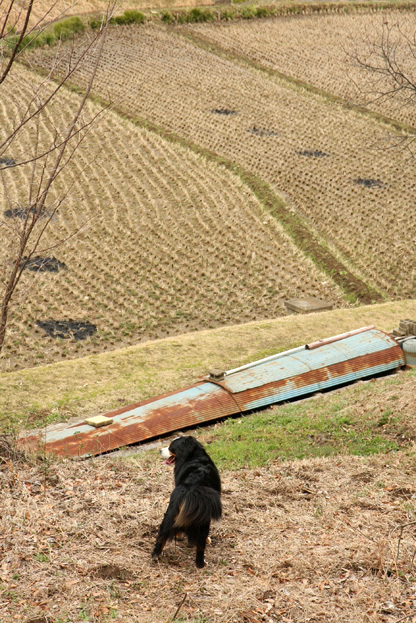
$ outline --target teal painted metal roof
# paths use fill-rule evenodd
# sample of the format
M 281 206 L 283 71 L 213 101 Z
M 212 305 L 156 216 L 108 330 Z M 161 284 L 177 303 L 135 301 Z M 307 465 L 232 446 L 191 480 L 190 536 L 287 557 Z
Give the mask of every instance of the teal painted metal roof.
M 165 434 L 269 405 L 338 386 L 345 383 L 395 369 L 405 364 L 403 351 L 394 339 L 385 333 L 373 328 L 364 329 L 278 354 L 231 371 L 225 375 L 223 380 L 206 379 L 189 387 L 105 414 L 113 419 L 113 423 L 102 428 L 95 429 L 83 423 L 69 425 L 60 430 L 50 431 L 27 438 L 28 445 L 41 444 L 46 451 L 65 456 L 85 456 L 102 453 L 119 447 L 158 437 Z

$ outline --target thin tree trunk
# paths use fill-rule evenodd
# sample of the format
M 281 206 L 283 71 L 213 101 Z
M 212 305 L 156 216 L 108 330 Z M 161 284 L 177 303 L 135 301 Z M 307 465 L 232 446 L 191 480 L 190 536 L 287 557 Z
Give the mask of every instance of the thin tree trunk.
M 9 308 L 25 267 L 36 251 L 51 221 L 58 211 L 67 196 L 67 192 L 63 193 L 54 201 L 53 208 L 49 210 L 41 227 L 36 227 L 45 216 L 45 207 L 48 196 L 56 180 L 72 159 L 92 124 L 96 122 L 102 111 L 93 116 L 89 121 L 80 122 L 82 113 L 88 100 L 98 68 L 105 39 L 106 29 L 117 5 L 117 0 L 109 0 L 105 19 L 101 28 L 93 39 L 86 47 L 72 67 L 69 67 L 50 94 L 42 102 L 39 87 L 35 87 L 34 93 L 20 120 L 0 146 L 4 149 L 17 139 L 20 131 L 32 122 L 36 124 L 36 135 L 34 148 L 29 158 L 13 164 L 11 168 L 33 164 L 30 181 L 29 204 L 22 223 L 10 226 L 3 223 L 17 239 L 15 250 L 9 260 L 10 272 L 0 284 L 2 291 L 0 295 L 0 353 L 4 346 L 8 321 Z M 46 148 L 41 147 L 41 138 L 39 132 L 39 124 L 47 108 L 80 64 L 88 52 L 98 40 L 98 48 L 96 58 L 88 82 L 86 90 L 77 108 L 65 129 L 62 140 L 57 141 L 58 131 L 57 127 L 54 137 Z M 28 27 L 29 19 L 34 0 L 26 7 L 26 18 L 17 44 L 4 72 L 0 76 L 0 85 L 11 70 L 19 52 L 18 48 Z M 1 170 L 10 166 L 0 167 L 3 185 L 9 205 L 13 205 L 13 194 L 8 192 L 7 178 Z M 35 173 L 38 166 L 40 167 L 40 180 L 35 191 L 34 186 Z M 8 18 L 14 0 L 12 0 L 6 18 Z M 32 111 L 32 106 L 36 101 L 37 105 Z M 73 232 L 68 238 L 72 237 L 77 232 Z

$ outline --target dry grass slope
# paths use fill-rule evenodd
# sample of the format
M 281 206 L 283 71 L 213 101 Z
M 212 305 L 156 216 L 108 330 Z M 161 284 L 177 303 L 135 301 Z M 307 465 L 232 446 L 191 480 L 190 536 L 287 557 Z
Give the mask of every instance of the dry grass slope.
M 412 618 L 414 594 L 415 470 L 413 454 L 403 452 L 395 456 L 367 458 L 349 457 L 282 463 L 278 459 L 267 468 L 222 473 L 224 517 L 212 530 L 212 545 L 206 549 L 207 567 L 196 574 L 191 551 L 183 544 L 169 544 L 160 563 L 151 563 L 150 553 L 172 486 L 172 474 L 155 455 L 139 460 L 123 461 L 113 458 L 89 462 L 45 464 L 13 464 L 7 459 L 0 464 L 2 511 L 0 519 L 0 546 L 2 553 L 0 596 L 0 617 L 2 621 L 111 621 L 159 623 L 170 620 L 185 597 L 178 620 L 191 623 L 259 623 L 313 621 L 317 623 L 389 623 Z
M 56 273 L 27 274 L 11 320 L 11 336 L 0 364 L 6 370 L 91 353 L 101 354 L 0 374 L 0 428 L 10 423 L 20 426 L 103 411 L 190 383 L 213 366 L 228 368 L 310 341 L 371 323 L 390 332 L 401 318 L 414 316 L 415 300 L 269 320 L 283 312 L 283 298 L 314 293 L 344 305 L 339 290 L 305 258 L 238 176 L 196 153 L 109 113 L 91 132 L 55 192 L 71 191 L 46 240 L 50 245 L 86 222 L 83 233 L 53 253 L 67 265 Z M 21 458 L 0 436 L 0 622 L 37 623 L 92 621 L 217 623 L 386 623 L 412 621 L 415 615 L 415 446 L 385 456 L 281 461 L 278 448 L 267 467 L 222 471 L 224 518 L 212 528 L 212 545 L 207 548 L 208 567 L 196 573 L 191 552 L 182 544 L 169 544 L 160 563 L 150 562 L 150 552 L 172 488 L 172 473 L 153 452 L 123 459 L 116 455 L 83 462 L 57 462 Z M 112 30 L 97 88 L 102 96 L 125 97 L 124 107 L 246 167 L 283 192 L 291 208 L 321 234 L 335 254 L 391 297 L 415 296 L 415 268 L 407 261 L 416 233 L 408 212 L 416 197 L 415 175 L 397 154 L 370 156 L 364 147 L 387 137 L 387 128 L 263 74 L 204 52 L 157 27 Z M 387 407 L 406 422 L 406 444 L 415 438 L 414 374 L 402 373 L 394 385 L 384 378 L 371 393 L 350 392 L 345 414 L 359 419 L 370 408 L 380 413 L 381 427 Z M 46 338 L 35 323 L 38 319 L 85 319 L 98 325 L 98 333 L 84 342 Z M 2 126 L 12 123 L 29 96 L 33 75 L 20 68 L 0 104 Z M 7 209 L 24 209 L 29 176 L 25 168 L 6 170 L 12 204 L 0 203 L 0 219 Z M 79 96 L 65 91 L 51 113 L 55 125 L 62 127 Z M 34 131 L 30 129 L 10 158 L 21 159 L 30 149 Z M 162 340 L 102 353 L 106 349 L 168 335 Z M 214 451 L 215 431 L 205 429 L 199 436 Z M 310 410 L 325 411 L 323 396 L 308 403 Z M 275 34 L 269 21 L 264 26 L 264 48 Z M 54 126 L 46 120 L 41 127 L 42 141 L 50 136 Z M 353 183 L 363 177 L 383 182 L 374 186 Z M 234 35 L 238 44 L 246 35 L 243 25 Z M 99 108 L 91 102 L 85 112 L 92 116 Z M 248 50 L 257 59 L 261 41 Z M 214 326 L 220 328 L 190 334 L 191 330 Z M 0 247 L 0 266 L 5 257 L 5 247 Z M 390 433 L 400 435 L 400 427 L 391 427 Z
M 400 319 L 414 317 L 416 301 L 397 301 L 390 303 L 337 310 L 302 316 L 291 316 L 212 329 L 140 344 L 96 355 L 0 374 L 0 432 L 12 427 L 18 429 L 42 426 L 51 421 L 62 421 L 70 418 L 80 420 L 88 416 L 99 414 L 180 388 L 196 381 L 212 368 L 230 369 L 290 348 L 336 334 L 372 324 L 379 329 L 390 332 L 398 326 Z

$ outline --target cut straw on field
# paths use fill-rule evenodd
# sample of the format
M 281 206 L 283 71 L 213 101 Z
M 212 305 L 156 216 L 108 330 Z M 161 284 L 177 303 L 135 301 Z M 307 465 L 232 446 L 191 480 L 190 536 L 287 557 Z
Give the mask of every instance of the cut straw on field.
M 332 301 L 336 306 L 344 304 L 340 290 L 307 258 L 302 258 L 286 233 L 264 209 L 257 197 L 235 172 L 227 170 L 184 147 L 168 141 L 154 133 L 137 127 L 109 111 L 106 117 L 90 129 L 88 138 L 80 147 L 54 192 L 70 194 L 46 233 L 43 247 L 52 247 L 56 271 L 26 270 L 22 276 L 21 291 L 10 314 L 9 333 L 0 366 L 8 370 L 119 347 L 123 345 L 197 330 L 284 314 L 284 298 L 312 295 Z M 21 104 L 29 99 L 32 86 L 38 83 L 28 71 L 20 69 L 8 85 L 16 94 L 2 100 L 0 109 L 7 120 L 19 117 Z M 9 186 L 9 202 L 14 206 L 25 206 L 29 187 L 30 167 L 6 167 L 2 173 Z M 57 127 L 61 127 L 80 96 L 65 91 L 50 112 Z M 20 158 L 31 149 L 29 126 L 19 145 Z M 46 119 L 41 126 L 41 138 L 46 142 L 53 140 L 53 129 Z M 18 219 L 18 212 L 11 210 L 4 198 L 4 221 Z M 90 102 L 85 113 L 92 117 L 100 110 L 99 105 Z M 7 262 L 7 246 L 0 249 L 0 262 Z M 87 336 L 77 337 L 74 332 L 85 327 Z M 59 244 L 60 239 L 68 239 L 65 245 Z M 70 236 L 81 228 L 78 236 Z
M 369 150 L 371 146 L 384 144 L 396 130 L 385 124 L 286 80 L 213 53 L 175 36 L 175 29 L 165 29 L 154 24 L 138 28 L 122 27 L 109 33 L 108 47 L 103 56 L 95 89 L 96 94 L 121 101 L 119 109 L 132 117 L 136 114 L 142 119 L 235 163 L 270 185 L 276 194 L 283 197 L 288 209 L 312 229 L 318 245 L 325 247 L 349 270 L 382 295 L 393 298 L 414 295 L 414 271 L 406 258 L 415 238 L 412 221 L 407 218 L 409 201 L 413 201 L 416 187 L 413 168 L 400 150 Z M 51 66 L 47 54 L 39 53 L 32 61 L 45 68 Z M 83 87 L 88 68 L 87 64 L 74 78 L 77 85 Z M 232 111 L 236 114 L 218 114 L 222 110 Z M 325 158 L 312 156 L 317 153 L 326 154 Z

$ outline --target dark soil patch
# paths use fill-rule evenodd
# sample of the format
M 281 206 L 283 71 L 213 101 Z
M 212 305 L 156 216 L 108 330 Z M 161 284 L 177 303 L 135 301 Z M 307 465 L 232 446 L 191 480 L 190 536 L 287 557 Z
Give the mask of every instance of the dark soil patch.
M 383 187 L 384 185 L 380 180 L 370 179 L 360 178 L 358 178 L 354 180 L 355 184 L 365 186 L 366 188 Z
M 103 579 L 119 579 L 123 580 L 127 575 L 127 571 L 118 565 L 114 564 L 104 564 L 99 566 L 92 570 L 92 576 L 97 577 Z
M 212 111 L 211 112 L 216 114 L 225 115 L 227 116 L 237 114 L 237 111 L 225 108 L 215 108 L 217 109 L 212 109 Z
M 16 162 L 12 159 L 4 157 L 2 158 L 0 158 L 0 165 L 2 165 L 6 167 L 15 166 L 16 164 Z
M 8 218 L 18 218 L 22 220 L 26 219 L 29 214 L 37 214 L 37 207 L 31 207 L 30 208 L 24 207 L 19 207 L 17 208 L 9 209 L 4 212 L 4 215 Z M 44 218 L 48 216 L 47 210 L 42 210 L 39 215 L 39 218 Z
M 54 338 L 82 340 L 93 335 L 97 332 L 97 328 L 93 323 L 70 320 L 64 321 L 52 320 L 46 321 L 37 321 L 37 325 L 45 331 L 47 336 Z
M 298 155 L 304 156 L 312 158 L 318 158 L 329 157 L 329 154 L 326 153 L 319 150 L 302 150 L 297 152 Z
M 278 136 L 277 132 L 273 130 L 265 128 L 258 128 L 255 126 L 247 131 L 258 136 Z
M 13 441 L 9 436 L 5 435 L 0 435 L 0 465 L 9 461 L 15 462 L 24 460 L 24 455 L 21 451 L 17 450 Z
M 66 269 L 67 268 L 65 263 L 61 262 L 54 257 L 46 257 L 36 256 L 29 259 L 29 261 L 25 255 L 20 263 L 20 267 L 22 267 L 33 272 L 57 272 L 62 269 Z

